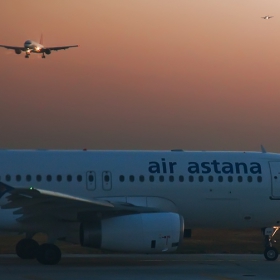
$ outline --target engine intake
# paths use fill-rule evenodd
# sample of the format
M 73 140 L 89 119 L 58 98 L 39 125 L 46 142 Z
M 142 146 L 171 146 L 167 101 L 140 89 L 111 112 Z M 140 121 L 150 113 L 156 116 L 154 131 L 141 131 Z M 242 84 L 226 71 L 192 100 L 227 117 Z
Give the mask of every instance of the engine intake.
M 168 251 L 174 251 L 177 249 L 183 238 L 184 230 L 184 222 L 182 216 L 176 213 L 143 213 L 110 218 L 91 223 L 86 222 L 80 225 L 80 244 L 85 247 L 90 247 L 127 252 L 150 253 L 156 253 Z
M 48 55 L 52 54 L 51 53 L 51 50 L 50 49 L 46 49 L 44 52 Z

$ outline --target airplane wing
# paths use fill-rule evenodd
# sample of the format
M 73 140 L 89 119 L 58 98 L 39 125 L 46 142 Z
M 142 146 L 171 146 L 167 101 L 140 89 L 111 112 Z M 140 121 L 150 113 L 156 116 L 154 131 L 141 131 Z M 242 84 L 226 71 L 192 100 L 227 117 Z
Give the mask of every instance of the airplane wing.
M 11 49 L 16 50 L 14 49 L 19 49 L 23 51 L 25 51 L 25 48 L 23 47 L 10 46 L 4 45 L 0 45 L 0 47 L 6 48 L 7 49 Z
M 65 50 L 69 48 L 78 47 L 80 46 L 78 45 L 71 45 L 69 46 L 52 47 L 45 47 L 44 49 L 52 50 L 54 51 L 63 50 L 61 49 Z
M 14 215 L 23 215 L 17 220 L 21 222 L 32 222 L 39 220 L 43 217 L 47 217 L 58 220 L 71 221 L 88 221 L 96 219 L 96 214 L 101 213 L 106 216 L 111 216 L 135 213 L 142 213 L 161 212 L 155 208 L 136 206 L 132 204 L 124 202 L 113 202 L 97 199 L 90 199 L 56 192 L 31 188 L 27 189 L 21 188 L 14 188 L 0 182 L 0 197 L 6 194 L 8 194 L 6 198 L 8 202 L 0 208 L 5 209 L 14 209 Z

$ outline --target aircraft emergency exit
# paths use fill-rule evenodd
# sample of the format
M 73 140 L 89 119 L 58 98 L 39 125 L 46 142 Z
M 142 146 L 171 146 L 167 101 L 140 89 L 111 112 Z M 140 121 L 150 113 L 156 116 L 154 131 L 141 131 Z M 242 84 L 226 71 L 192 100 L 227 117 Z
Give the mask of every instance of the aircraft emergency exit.
M 25 237 L 16 244 L 16 254 L 23 259 L 36 259 L 43 264 L 57 264 L 61 257 L 61 251 L 55 244 L 56 239 L 77 243 L 82 246 L 127 252 L 148 253 L 173 252 L 179 247 L 183 237 L 189 235 L 194 228 L 251 228 L 262 229 L 265 242 L 264 255 L 266 259 L 272 261 L 277 259 L 278 255 L 277 249 L 272 246 L 273 237 L 280 224 L 280 154 L 267 153 L 263 148 L 261 152 L 207 152 L 174 150 L 170 151 L 76 151 L 0 150 L 0 230 L 12 233 L 25 233 Z M 47 243 L 39 244 L 31 237 L 40 232 L 45 233 L 48 237 Z

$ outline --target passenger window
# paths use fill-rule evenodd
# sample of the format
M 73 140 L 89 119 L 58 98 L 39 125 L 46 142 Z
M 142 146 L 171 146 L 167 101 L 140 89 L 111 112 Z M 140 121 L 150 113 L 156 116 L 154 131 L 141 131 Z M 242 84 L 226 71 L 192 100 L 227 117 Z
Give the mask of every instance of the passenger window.
M 193 182 L 194 180 L 194 178 L 191 174 L 189 177 L 189 182 Z
M 52 180 L 52 176 L 51 175 L 47 175 L 46 180 L 47 178 L 48 183 L 49 182 Z
M 135 176 L 131 175 L 129 177 L 130 182 L 134 182 L 134 177 Z
M 242 182 L 243 180 L 242 176 L 238 176 L 238 182 Z
M 71 175 L 67 175 L 67 181 L 70 182 L 72 181 L 72 176 Z
M 11 176 L 10 175 L 6 175 L 6 181 L 11 181 Z
M 228 180 L 229 182 L 233 182 L 233 177 L 232 176 L 228 176 Z
M 31 181 L 31 175 L 26 175 L 26 181 L 29 182 Z
M 208 178 L 209 182 L 213 182 L 214 180 L 213 176 L 211 174 Z
M 94 180 L 94 179 L 93 175 L 89 175 L 88 177 L 88 181 L 91 182 L 95 181 Z
M 258 176 L 257 179 L 258 182 L 262 182 L 262 176 Z
M 142 182 L 144 182 L 144 176 L 142 175 L 139 176 L 139 181 Z
M 82 176 L 81 175 L 77 175 L 77 181 L 80 182 L 82 181 Z
M 154 177 L 155 176 L 151 175 L 149 177 L 150 182 L 154 182 Z
M 36 178 L 36 179 L 39 183 L 40 181 L 41 183 L 42 177 L 41 175 L 37 175 Z
M 248 178 L 247 176 L 248 182 L 252 182 L 252 176 L 248 176 Z
M 17 182 L 21 181 L 21 176 L 20 175 L 16 175 L 16 181 L 19 181 Z
M 164 182 L 164 176 L 162 175 L 159 176 L 159 181 L 162 182 Z
M 223 176 L 218 176 L 218 180 L 219 182 L 223 182 Z
M 201 174 L 198 178 L 199 182 L 203 182 L 203 178 L 204 179 L 202 175 Z
M 174 182 L 174 176 L 170 175 L 169 177 L 169 181 L 172 182 Z
M 62 176 L 61 175 L 57 175 L 57 181 L 60 182 L 62 181 Z
M 119 178 L 120 182 L 124 182 L 125 178 L 123 175 L 120 175 Z
M 184 182 L 184 176 L 180 175 L 179 177 L 179 181 L 182 182 Z

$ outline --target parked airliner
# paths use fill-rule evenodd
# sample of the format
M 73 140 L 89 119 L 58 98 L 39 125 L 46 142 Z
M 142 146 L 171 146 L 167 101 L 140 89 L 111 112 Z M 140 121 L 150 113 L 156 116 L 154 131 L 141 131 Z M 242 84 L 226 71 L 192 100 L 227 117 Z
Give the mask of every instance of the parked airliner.
M 41 35 L 40 43 L 30 40 L 25 41 L 23 47 L 16 46 L 0 45 L 0 47 L 2 47 L 8 49 L 12 49 L 14 50 L 16 54 L 21 54 L 21 52 L 25 52 L 25 58 L 29 58 L 30 54 L 33 53 L 37 53 L 42 54 L 42 58 L 45 58 L 45 54 L 49 55 L 50 53 L 51 55 L 51 51 L 65 50 L 69 48 L 78 47 L 79 45 L 60 46 L 56 47 L 44 47 L 43 44 L 43 38 Z
M 278 255 L 277 249 L 272 246 L 272 238 L 280 224 L 280 154 L 267 153 L 262 147 L 262 152 L 207 152 L 175 150 L 167 151 L 100 151 L 4 150 L 0 150 L 0 230 L 9 233 L 25 233 L 25 237 L 16 244 L 16 254 L 23 259 L 36 259 L 43 264 L 57 264 L 61 258 L 61 251 L 55 244 L 56 239 L 77 243 L 82 246 L 127 252 L 146 253 L 172 252 L 176 250 L 184 237 L 191 235 L 191 230 L 195 228 L 251 228 L 262 229 L 265 242 L 264 255 L 266 259 L 272 261 L 277 259 Z M 48 237 L 47 243 L 39 244 L 32 238 L 38 232 L 45 233 Z

